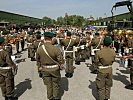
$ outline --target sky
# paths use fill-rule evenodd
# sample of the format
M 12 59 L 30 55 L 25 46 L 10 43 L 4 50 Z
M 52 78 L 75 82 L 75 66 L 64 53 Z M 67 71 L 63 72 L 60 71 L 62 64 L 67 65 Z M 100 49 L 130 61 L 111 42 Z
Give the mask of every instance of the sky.
M 90 18 L 88 17 L 93 16 L 95 19 L 99 17 L 110 17 L 111 15 L 111 10 L 113 6 L 116 2 L 123 1 L 121 0 L 0 0 L 0 10 L 3 11 L 20 14 L 23 15 L 38 18 L 43 18 L 45 16 L 55 19 L 58 17 L 63 16 L 65 16 L 65 12 L 66 13 L 69 15 L 77 15 L 84 16 L 86 18 Z M 115 15 L 122 13 L 128 12 L 128 9 L 125 7 L 120 7 L 115 10 L 113 10 Z

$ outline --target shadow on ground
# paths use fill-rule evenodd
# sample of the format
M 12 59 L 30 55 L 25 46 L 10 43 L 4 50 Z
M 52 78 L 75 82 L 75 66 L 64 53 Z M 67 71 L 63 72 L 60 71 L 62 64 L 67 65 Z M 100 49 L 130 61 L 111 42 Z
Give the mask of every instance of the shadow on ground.
M 126 85 L 131 83 L 126 79 L 129 78 L 125 75 L 120 74 L 122 73 L 116 73 L 116 75 L 113 75 L 113 79 L 117 81 L 119 81 Z
M 31 89 L 32 88 L 31 81 L 30 79 L 26 79 L 22 82 L 21 82 L 17 85 L 15 87 L 14 97 L 18 97 L 19 98 L 27 89 Z
M 63 96 L 65 91 L 68 91 L 69 87 L 68 88 L 69 84 L 68 79 L 66 77 L 62 77 L 61 80 L 61 90 L 60 91 L 61 95 L 60 93 L 61 97 Z
M 92 94 L 96 100 L 98 100 L 98 96 L 97 92 L 96 83 L 95 81 L 91 82 L 93 81 L 89 80 L 90 84 L 88 87 L 92 90 Z

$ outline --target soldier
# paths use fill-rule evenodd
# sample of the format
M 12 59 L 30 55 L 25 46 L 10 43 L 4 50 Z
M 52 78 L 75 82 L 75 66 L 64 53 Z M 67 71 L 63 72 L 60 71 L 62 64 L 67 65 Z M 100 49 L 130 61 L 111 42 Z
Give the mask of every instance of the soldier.
M 75 51 L 75 63 L 76 65 L 80 65 L 80 50 L 81 52 L 80 45 L 81 41 L 80 34 L 76 34 L 76 38 L 75 41 L 76 45 L 74 46 L 76 46 Z
M 18 33 L 14 33 L 15 37 L 15 41 L 16 49 L 17 53 L 20 53 L 19 48 L 20 36 Z
M 5 97 L 5 100 L 11 100 L 13 99 L 14 85 L 14 77 L 12 71 L 12 67 L 14 67 L 15 69 L 16 66 L 11 59 L 11 58 L 5 50 L 4 52 L 4 38 L 2 37 L 0 37 L 0 85 L 2 92 L 2 96 Z
M 76 44 L 74 39 L 71 38 L 71 32 L 68 31 L 67 34 L 66 39 L 64 39 L 60 41 L 62 46 L 64 46 L 64 50 L 65 54 L 64 52 L 65 56 L 64 54 L 66 61 L 66 67 L 65 72 L 66 72 L 65 76 L 69 78 L 71 78 L 72 77 L 74 72 L 73 59 L 73 46 L 75 46 L 75 44 Z
M 31 50 L 34 52 L 31 52 L 35 54 L 32 54 L 31 62 L 32 61 L 35 61 L 35 56 L 37 49 L 42 45 L 43 45 L 44 42 L 41 40 L 41 34 L 37 32 L 36 35 L 36 39 L 33 44 Z M 34 60 L 33 60 L 33 59 L 34 59 Z
M 21 47 L 21 51 L 24 51 L 25 41 L 25 32 L 23 30 L 20 34 L 20 39 Z
M 80 51 L 81 56 L 80 60 L 81 62 L 85 62 L 86 56 L 87 58 L 86 53 L 86 46 L 87 40 L 84 33 L 83 35 L 82 33 L 82 39 L 80 43 L 81 53 Z
M 9 32 L 8 30 L 4 30 L 2 34 L 5 40 L 4 43 L 4 49 L 9 55 L 10 57 L 12 54 L 12 45 L 8 42 L 10 41 Z
M 115 55 L 116 57 L 115 51 L 111 48 L 110 48 L 112 41 L 112 39 L 108 36 L 107 35 L 104 39 L 104 47 L 100 50 L 96 52 L 95 58 L 95 62 L 98 68 L 97 71 L 96 83 L 99 97 L 99 100 L 106 100 L 110 99 L 110 92 L 112 85 L 112 65 L 115 60 Z
M 61 79 L 60 68 L 63 64 L 64 63 L 63 56 L 59 48 L 56 47 L 52 45 L 52 43 L 53 33 L 49 32 L 45 32 L 44 34 L 45 38 L 44 36 L 45 41 L 44 45 L 43 45 L 37 49 L 36 58 L 37 62 L 38 70 L 41 71 L 42 75 L 42 78 L 45 85 L 46 83 L 47 89 L 47 98 L 50 100 L 60 100 L 60 81 Z
M 92 46 L 91 54 L 92 66 L 91 65 L 92 69 L 91 68 L 92 72 L 90 72 L 96 74 L 97 72 L 97 67 L 94 62 L 95 62 L 95 53 L 92 54 L 92 50 L 95 49 L 100 49 L 101 47 L 102 39 L 101 41 L 100 34 L 99 33 L 95 33 L 95 36 L 92 40 L 90 46 Z M 96 52 L 96 51 L 95 50 L 95 52 Z
M 28 35 L 27 40 L 28 54 L 28 58 L 31 58 L 31 61 L 35 61 L 35 57 L 34 59 L 35 55 L 35 51 L 33 43 L 34 43 L 35 39 L 33 33 L 33 31 L 28 31 L 28 32 L 29 37 Z
M 128 36 L 128 42 L 129 54 L 125 56 L 122 57 L 127 58 L 129 59 L 130 71 L 130 84 L 124 87 L 127 89 L 133 90 L 133 30 L 132 33 L 131 32 Z
M 91 55 L 91 46 L 89 45 L 91 41 L 92 37 L 91 39 L 91 32 L 86 32 L 87 37 L 86 35 L 87 42 L 86 45 L 86 53 L 87 59 L 89 59 Z

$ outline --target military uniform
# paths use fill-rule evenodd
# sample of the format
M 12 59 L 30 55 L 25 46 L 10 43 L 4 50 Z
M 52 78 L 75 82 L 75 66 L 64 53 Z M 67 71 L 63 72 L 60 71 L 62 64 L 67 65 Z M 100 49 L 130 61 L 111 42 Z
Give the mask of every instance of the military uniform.
M 5 38 L 4 43 L 4 49 L 9 55 L 10 57 L 12 54 L 12 46 L 9 42 L 10 38 L 9 33 L 9 31 L 5 31 L 2 33 L 4 36 L 4 40 Z
M 94 37 L 91 42 L 92 49 L 100 49 L 101 45 L 101 42 L 100 37 Z M 91 55 L 92 64 L 91 68 L 92 66 L 91 70 L 93 71 L 90 73 L 96 73 L 97 71 L 97 66 L 95 64 L 95 56 L 93 55 Z M 95 33 L 96 36 L 99 36 L 99 33 Z
M 20 53 L 19 50 L 20 36 L 18 33 L 14 33 L 15 37 L 15 41 L 16 49 L 17 53 Z
M 33 44 L 35 40 L 34 36 L 32 31 L 29 31 L 28 33 L 29 35 L 26 40 L 27 40 L 28 54 L 28 58 L 31 58 L 31 60 L 35 60 L 35 57 L 34 59 L 35 55 L 35 49 L 33 48 L 35 48 Z
M 68 38 L 61 40 L 61 46 L 64 46 L 64 50 L 65 52 L 66 50 L 65 56 L 66 62 L 66 67 L 65 72 L 66 72 L 65 76 L 71 78 L 72 77 L 74 72 L 73 59 L 73 46 L 75 46 L 75 44 L 76 44 L 74 39 Z M 69 32 L 67 32 L 67 36 L 71 36 L 71 33 Z M 66 52 L 69 51 L 71 52 Z M 71 42 L 70 43 L 70 41 L 71 41 Z
M 76 49 L 75 54 L 75 64 L 80 65 L 80 54 L 81 50 L 80 47 L 81 39 L 79 34 L 77 34 L 77 36 L 75 40 L 75 48 L 76 46 L 75 51 Z
M 6 51 L 2 48 L 1 47 L 2 46 L 4 45 L 1 44 L 4 40 L 4 38 L 0 37 L 0 84 L 1 89 L 2 93 L 2 96 L 5 97 L 5 100 L 12 100 L 13 96 L 14 88 L 14 75 L 13 75 L 11 67 L 15 67 L 15 65 L 11 59 L 11 58 Z
M 126 86 L 125 87 L 125 88 L 133 90 L 133 33 L 132 33 L 129 35 L 130 39 L 129 37 L 128 42 L 129 54 L 126 56 L 130 56 L 128 57 L 129 61 L 128 59 L 129 62 L 130 70 L 130 83 L 132 83 Z
M 108 44 L 104 46 L 101 50 L 97 51 L 95 57 L 96 57 L 95 62 L 98 68 L 97 71 L 96 83 L 99 97 L 99 100 L 106 100 L 110 99 L 110 92 L 112 85 L 112 65 L 115 60 L 115 55 L 116 57 L 115 51 L 108 46 L 112 43 L 112 41 L 110 37 L 105 37 L 104 42 L 104 44 L 108 43 Z
M 20 37 L 21 49 L 21 51 L 24 51 L 25 41 L 25 33 L 23 32 L 21 32 Z
M 35 40 L 31 46 L 31 50 L 33 51 L 32 54 L 31 61 L 35 61 L 35 55 L 38 48 L 42 45 L 43 45 L 44 42 L 41 40 L 41 34 L 37 34 L 36 37 L 36 42 Z
M 86 43 L 87 41 L 86 46 L 86 53 L 87 59 L 89 59 L 91 55 L 91 48 L 90 44 L 91 38 L 91 32 L 86 32 L 86 36 L 87 34 L 86 39 L 87 40 Z
M 86 57 L 87 59 L 86 52 L 86 46 L 87 40 L 84 33 L 83 35 L 82 33 L 82 39 L 80 43 L 80 47 L 81 49 L 80 53 L 81 57 L 80 60 L 81 62 L 85 62 Z
M 58 48 L 54 46 L 49 42 L 48 43 L 46 39 L 45 38 L 46 41 L 44 45 L 48 54 L 49 54 L 49 57 L 46 53 L 43 48 L 43 44 L 42 46 L 38 48 L 36 55 L 37 64 L 39 71 L 40 69 L 43 75 L 42 76 L 44 83 L 45 85 L 46 83 L 47 89 L 47 98 L 50 100 L 60 100 L 60 78 L 61 80 L 60 67 L 58 66 L 59 65 L 57 64 L 62 65 L 64 61 L 63 58 L 63 56 L 59 48 Z M 53 37 L 53 33 L 47 32 L 44 33 L 45 37 L 46 38 L 46 37 L 51 38 Z M 52 43 L 52 38 L 51 41 Z

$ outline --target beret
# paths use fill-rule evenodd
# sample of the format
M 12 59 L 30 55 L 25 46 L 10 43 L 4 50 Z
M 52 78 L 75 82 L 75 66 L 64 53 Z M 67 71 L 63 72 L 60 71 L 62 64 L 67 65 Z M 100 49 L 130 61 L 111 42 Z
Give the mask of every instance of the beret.
M 41 34 L 37 34 L 36 37 L 37 39 L 41 39 Z
M 29 31 L 27 32 L 29 35 L 33 35 L 33 31 Z
M 2 35 L 7 35 L 9 32 L 9 30 L 3 30 Z
M 69 30 L 67 33 L 67 36 L 71 36 L 71 32 Z
M 112 41 L 111 37 L 107 36 L 105 37 L 103 43 L 104 41 L 104 44 L 108 43 L 112 43 Z
M 46 37 L 53 38 L 54 34 L 51 32 L 45 32 L 44 35 Z
M 40 31 L 38 31 L 34 33 L 38 34 L 42 34 L 41 33 Z
M 95 35 L 99 35 L 99 33 L 95 33 Z
M 5 39 L 3 39 L 5 38 L 0 36 L 0 44 L 2 41 L 3 43 Z

